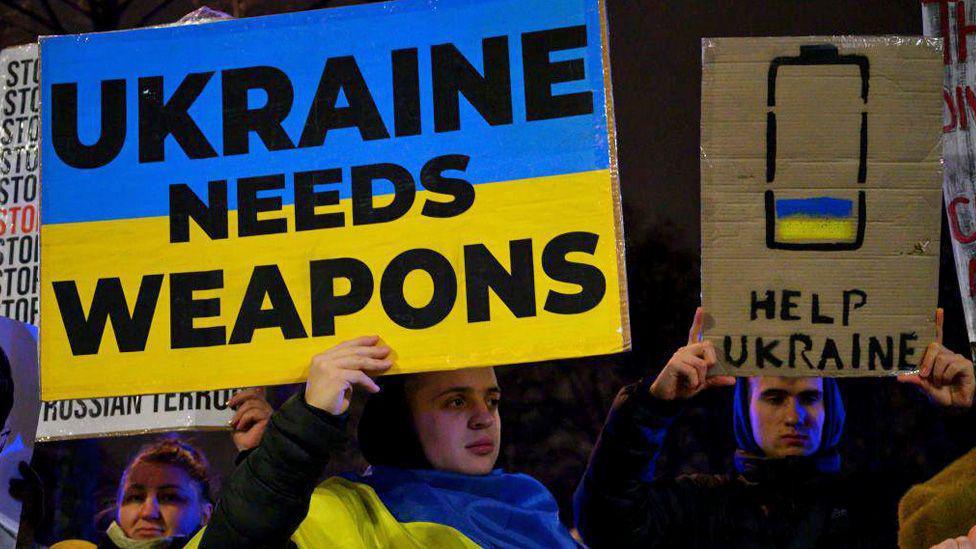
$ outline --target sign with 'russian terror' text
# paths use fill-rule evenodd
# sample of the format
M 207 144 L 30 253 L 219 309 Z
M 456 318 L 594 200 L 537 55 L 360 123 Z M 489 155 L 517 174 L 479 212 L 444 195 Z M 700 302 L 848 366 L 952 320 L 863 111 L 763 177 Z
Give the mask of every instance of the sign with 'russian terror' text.
M 716 346 L 720 373 L 736 375 L 833 376 L 882 376 L 916 370 L 927 345 L 935 339 L 934 319 L 937 301 L 941 210 L 942 53 L 940 40 L 914 37 L 807 37 L 793 38 L 707 39 L 703 42 L 701 157 L 702 191 L 702 303 L 706 313 L 704 337 Z
M 43 124 L 42 151 L 42 396 L 45 400 L 204 390 L 302 381 L 311 356 L 355 335 L 377 334 L 396 351 L 393 373 L 463 368 L 616 352 L 630 348 L 604 9 L 601 1 L 488 0 L 403 1 L 204 24 L 41 39 Z

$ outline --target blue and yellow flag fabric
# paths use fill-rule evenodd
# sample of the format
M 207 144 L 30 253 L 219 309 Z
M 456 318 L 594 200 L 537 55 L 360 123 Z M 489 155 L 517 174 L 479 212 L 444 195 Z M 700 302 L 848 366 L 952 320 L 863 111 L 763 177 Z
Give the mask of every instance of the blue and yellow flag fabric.
M 400 0 L 359 6 L 199 24 L 73 36 L 46 37 L 41 41 L 43 118 L 42 179 L 42 395 L 45 400 L 281 384 L 303 380 L 310 356 L 353 336 L 377 333 L 397 352 L 394 373 L 495 365 L 623 351 L 630 345 L 603 0 Z
M 424 548 L 429 547 L 467 549 L 475 547 L 496 548 L 574 548 L 579 546 L 559 521 L 557 505 L 553 497 L 543 485 L 527 475 L 503 473 L 498 469 L 483 477 L 429 470 L 411 470 L 374 466 L 368 476 L 332 477 L 314 489 L 307 516 L 290 538 L 301 548 L 331 547 L 349 549 L 381 547 L 402 548 Z M 187 547 L 197 547 L 204 534 L 201 530 Z
M 372 488 L 389 512 L 401 523 L 437 523 L 452 527 L 483 547 L 566 548 L 577 547 L 576 543 L 559 520 L 557 503 L 551 493 L 540 483 L 530 476 L 494 470 L 490 474 L 477 476 L 433 470 L 414 470 L 375 466 L 364 476 L 347 477 Z

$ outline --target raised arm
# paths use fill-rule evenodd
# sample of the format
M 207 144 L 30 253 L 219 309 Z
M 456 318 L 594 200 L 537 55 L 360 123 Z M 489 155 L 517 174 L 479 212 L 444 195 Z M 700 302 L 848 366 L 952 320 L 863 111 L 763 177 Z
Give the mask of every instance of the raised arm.
M 372 393 L 380 390 L 370 376 L 386 371 L 392 364 L 387 358 L 390 351 L 376 336 L 366 336 L 345 342 L 313 358 L 304 394 L 294 396 L 273 415 L 259 444 L 229 478 L 200 543 L 200 547 L 280 547 L 289 545 L 289 539 L 307 513 L 312 492 L 323 473 L 331 454 L 345 442 L 344 413 L 348 408 L 353 389 L 358 386 Z
M 700 308 L 696 313 L 687 345 L 679 349 L 652 383 L 647 379 L 638 384 L 627 387 L 618 394 L 574 498 L 577 527 L 586 542 L 592 547 L 668 546 L 669 530 L 676 525 L 692 524 L 684 514 L 693 513 L 697 491 L 693 482 L 673 481 L 653 482 L 655 466 L 669 426 L 684 406 L 684 402 L 708 387 L 733 385 L 735 380 L 728 376 L 707 377 L 707 370 L 716 364 L 715 351 L 710 342 L 701 341 L 702 312 Z

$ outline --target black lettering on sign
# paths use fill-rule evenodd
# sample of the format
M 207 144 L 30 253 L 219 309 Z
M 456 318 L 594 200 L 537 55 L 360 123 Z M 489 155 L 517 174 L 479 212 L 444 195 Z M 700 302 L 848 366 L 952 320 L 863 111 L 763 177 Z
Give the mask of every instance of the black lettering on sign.
M 843 325 L 848 327 L 851 310 L 852 311 L 860 308 L 867 304 L 867 293 L 858 289 L 852 289 L 843 291 Z
M 574 294 L 570 294 L 549 290 L 543 309 L 556 314 L 579 314 L 595 308 L 602 300 L 606 292 L 606 282 L 603 272 L 595 266 L 571 261 L 566 257 L 571 253 L 578 252 L 594 255 L 600 235 L 588 232 L 568 232 L 555 237 L 545 246 L 542 256 L 543 271 L 553 280 L 580 286 L 580 291 Z
M 452 43 L 431 46 L 432 77 L 435 133 L 460 130 L 460 94 L 464 96 L 490 126 L 511 124 L 513 120 L 508 41 L 506 35 L 482 39 L 483 75 L 477 71 Z
M 116 157 L 124 145 L 126 133 L 126 116 L 125 93 L 126 84 L 124 79 L 102 80 L 101 87 L 101 122 L 99 138 L 92 146 L 81 143 L 78 131 L 78 87 L 76 83 L 54 84 L 51 91 L 52 129 L 51 133 L 54 150 L 65 164 L 82 169 L 92 169 L 106 165 Z
M 579 57 L 553 63 L 550 58 L 553 51 L 581 48 L 587 45 L 586 27 L 581 25 L 526 33 L 522 33 L 522 47 L 526 116 L 527 121 L 543 120 L 589 114 L 593 113 L 593 91 L 588 91 L 557 95 L 552 95 L 552 84 L 582 80 L 586 77 L 583 57 Z
M 832 324 L 835 320 L 831 317 L 820 313 L 820 301 L 819 294 L 813 292 L 812 297 L 812 310 L 811 315 L 813 324 Z
M 868 350 L 869 357 L 868 366 L 869 370 L 875 370 L 879 364 L 883 370 L 890 370 L 893 368 L 894 352 L 894 342 L 892 336 L 885 336 L 886 345 L 883 347 L 878 337 L 869 337 Z
M 916 369 L 918 365 L 909 361 L 909 359 L 914 353 L 915 349 L 912 343 L 918 340 L 917 334 L 913 332 L 909 333 L 901 333 L 899 337 L 899 355 L 898 370 L 911 370 Z
M 189 109 L 202 92 L 214 73 L 212 71 L 203 73 L 191 73 L 186 76 L 169 100 L 164 103 L 163 76 L 139 78 L 139 162 L 157 162 L 165 160 L 164 144 L 167 136 L 172 135 L 189 159 L 217 157 L 217 153 L 189 114 Z
M 790 368 L 795 368 L 797 364 L 796 356 L 800 357 L 808 368 L 813 369 L 814 366 L 807 356 L 807 352 L 811 350 L 813 346 L 812 340 L 810 336 L 805 334 L 795 333 L 797 334 L 791 334 L 789 342 L 789 353 L 788 364 Z M 797 354 L 797 344 L 802 343 L 803 347 Z
M 733 350 L 732 336 L 725 336 L 723 342 L 723 349 L 725 357 L 725 361 L 735 367 L 741 367 L 748 358 L 748 341 L 747 336 L 740 336 L 740 352 L 738 358 L 734 358 L 732 354 Z
M 436 157 L 427 162 L 421 169 L 420 180 L 423 187 L 429 191 L 452 196 L 453 200 L 449 202 L 442 202 L 427 200 L 424 205 L 421 213 L 425 216 L 435 218 L 445 218 L 457 216 L 465 212 L 473 205 L 475 197 L 474 187 L 469 181 L 457 178 L 444 177 L 443 172 L 448 170 L 465 171 L 469 161 L 469 156 L 455 154 Z
M 294 95 L 293 89 L 287 74 L 277 68 L 268 66 L 258 66 L 222 71 L 223 127 L 223 139 L 224 155 L 248 154 L 249 150 L 249 134 L 255 131 L 269 151 L 293 149 L 294 145 L 281 124 L 291 111 Z M 248 95 L 251 90 L 263 90 L 267 97 L 265 104 L 258 108 L 252 108 L 248 101 Z
M 824 370 L 827 366 L 828 361 L 833 361 L 832 369 L 840 370 L 844 369 L 844 365 L 836 344 L 833 338 L 826 338 L 820 360 L 817 366 L 819 370 Z
M 851 369 L 860 369 L 861 349 L 861 334 L 855 332 L 852 337 Z
M 436 251 L 428 249 L 413 249 L 402 253 L 392 260 L 382 275 L 380 286 L 380 295 L 382 304 L 388 316 L 400 326 L 410 329 L 424 329 L 438 324 L 449 314 L 455 302 L 457 294 L 457 282 L 455 273 L 449 261 Z M 433 281 L 433 294 L 429 303 L 421 307 L 415 307 L 407 302 L 404 293 L 404 283 L 408 274 L 416 270 L 421 270 L 427 273 Z
M 249 343 L 256 329 L 278 327 L 285 339 L 306 338 L 307 333 L 279 269 L 276 265 L 262 265 L 254 268 L 239 311 L 229 342 L 231 344 Z M 271 305 L 271 309 L 263 309 L 266 298 Z
M 312 328 L 312 336 L 330 336 L 335 334 L 335 319 L 339 316 L 350 315 L 363 309 L 372 297 L 374 286 L 373 276 L 368 266 L 360 260 L 351 258 L 341 258 L 337 259 L 310 261 Z M 340 278 L 347 280 L 350 286 L 350 291 L 343 295 L 337 295 L 335 289 L 335 280 Z
M 414 202 L 416 191 L 414 180 L 409 171 L 399 165 L 388 163 L 359 166 L 351 167 L 352 205 L 353 225 L 361 225 L 387 222 L 400 218 L 408 212 Z M 373 201 L 375 189 L 373 184 L 377 180 L 386 180 L 392 183 L 394 187 L 394 194 L 392 202 L 384 206 L 376 207 Z
M 419 76 L 418 49 L 414 48 L 394 50 L 391 55 L 392 61 L 395 136 L 399 137 L 404 136 L 419 135 L 421 131 L 421 110 Z
M 263 191 L 283 189 L 285 185 L 284 173 L 274 175 L 240 178 L 237 185 L 238 215 L 238 236 L 248 236 L 283 233 L 287 232 L 287 220 L 283 218 L 273 218 L 259 219 L 259 213 L 282 210 L 282 200 L 281 196 L 258 197 L 258 193 Z
M 793 321 L 800 320 L 799 316 L 793 314 L 793 310 L 796 309 L 797 305 L 793 300 L 801 295 L 801 291 L 791 290 L 783 290 L 782 295 L 781 310 L 781 314 L 780 318 L 785 321 Z
M 215 290 L 223 287 L 223 271 L 219 270 L 199 272 L 175 273 L 170 275 L 171 349 L 224 345 L 226 341 L 225 326 L 194 327 L 194 320 L 198 318 L 219 317 L 221 308 L 219 298 L 194 299 L 194 291 Z
M 389 138 L 389 134 L 355 60 L 352 56 L 332 57 L 327 60 L 300 138 L 298 146 L 302 148 L 320 146 L 324 143 L 327 132 L 331 129 L 357 127 L 363 141 Z M 344 107 L 336 107 L 340 91 L 344 93 L 348 106 Z
M 120 352 L 135 352 L 144 350 L 164 275 L 160 274 L 143 275 L 133 311 L 130 316 L 128 304 L 119 278 L 104 278 L 98 280 L 87 318 L 84 313 L 76 283 L 72 281 L 53 281 L 53 288 L 73 356 L 98 354 L 106 322 L 110 318 Z
M 299 172 L 294 175 L 294 207 L 296 231 L 312 230 L 344 226 L 344 212 L 316 213 L 316 208 L 322 206 L 335 206 L 340 204 L 339 191 L 335 189 L 316 191 L 315 186 L 341 183 L 342 179 L 341 169 L 334 169 Z
M 778 339 L 774 339 L 768 343 L 764 343 L 763 337 L 757 337 L 755 342 L 756 366 L 759 369 L 763 369 L 768 361 L 773 366 L 778 368 L 782 366 L 782 360 L 773 354 L 773 350 L 777 347 L 780 342 Z
M 766 298 L 760 301 L 756 291 L 751 292 L 750 320 L 758 320 L 758 310 L 764 310 L 766 319 L 773 319 L 775 316 L 775 291 L 766 291 Z
M 170 186 L 170 243 L 189 242 L 189 219 L 192 218 L 201 229 L 213 240 L 228 238 L 228 221 L 227 182 L 222 180 L 208 182 L 208 204 L 204 204 L 187 184 L 175 184 Z
M 536 312 L 532 247 L 531 239 L 512 240 L 509 244 L 511 272 L 507 271 L 483 244 L 468 245 L 464 247 L 466 278 L 466 294 L 468 310 L 468 322 L 481 322 L 490 320 L 489 289 L 493 291 L 517 318 L 535 316 Z

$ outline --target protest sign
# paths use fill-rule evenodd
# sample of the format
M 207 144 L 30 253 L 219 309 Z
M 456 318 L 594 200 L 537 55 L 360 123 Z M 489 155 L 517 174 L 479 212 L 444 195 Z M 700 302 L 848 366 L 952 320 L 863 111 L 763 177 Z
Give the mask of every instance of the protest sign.
M 976 31 L 976 10 L 972 1 L 922 0 L 924 34 L 929 37 L 941 37 L 943 41 L 944 85 L 942 93 L 944 101 L 943 149 L 944 167 L 943 189 L 958 279 L 971 347 L 976 343 L 976 246 L 976 194 L 973 189 L 976 178 L 976 148 L 970 126 L 976 123 L 976 62 L 969 51 L 972 47 L 971 35 Z
M 38 380 L 36 327 L 0 317 L 0 485 L 4 493 L 0 500 L 0 547 L 14 547 L 21 517 L 21 503 L 6 494 L 12 478 L 22 478 L 17 468 L 21 462 L 31 462 L 38 415 Z
M 211 391 L 125 396 L 43 402 L 40 408 L 36 440 L 42 442 L 82 438 L 141 434 L 187 430 L 226 430 L 235 412 L 226 403 L 238 390 L 225 389 Z
M 839 376 L 880 376 L 915 370 L 928 343 L 935 339 L 934 317 L 937 300 L 940 224 L 941 45 L 939 40 L 903 37 L 809 37 L 793 38 L 706 39 L 703 43 L 702 111 L 702 303 L 706 313 L 705 338 L 715 344 L 720 364 L 716 372 L 736 375 Z
M 197 25 L 41 39 L 43 93 L 42 288 L 42 397 L 46 400 L 288 383 L 303 379 L 310 356 L 352 336 L 377 333 L 396 351 L 394 373 L 460 368 L 616 352 L 630 348 L 604 14 L 598 0 L 552 3 L 539 0 L 406 1 Z
M 38 141 L 40 134 L 40 97 L 37 43 L 0 50 L 0 316 L 36 325 L 38 321 L 39 297 L 38 237 L 39 217 L 37 209 L 39 157 Z
M 4 100 L 0 115 L 0 246 L 0 316 L 36 325 L 38 310 L 39 249 L 37 203 L 38 194 L 40 118 L 40 75 L 37 43 L 0 50 L 0 96 Z M 214 393 L 140 396 L 124 401 L 64 401 L 49 403 L 40 410 L 36 440 L 43 441 L 82 437 L 190 429 L 225 428 L 233 413 L 224 403 L 233 391 L 224 390 Z

